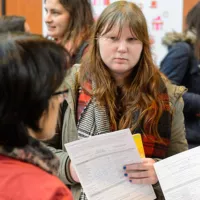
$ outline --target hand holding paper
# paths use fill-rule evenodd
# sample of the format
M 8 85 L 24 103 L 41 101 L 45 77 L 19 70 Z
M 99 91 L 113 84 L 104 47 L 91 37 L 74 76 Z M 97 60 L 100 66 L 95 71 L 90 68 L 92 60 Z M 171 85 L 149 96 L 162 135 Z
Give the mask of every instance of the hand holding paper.
M 125 169 L 125 173 L 127 174 L 130 181 L 131 182 L 134 184 L 154 184 L 158 182 L 158 179 L 153 165 L 155 162 L 153 159 L 149 158 L 143 158 L 142 161 L 142 163 L 138 163 L 134 164 L 126 165 Z
M 147 184 L 131 184 L 127 178 L 124 174 L 123 166 L 128 165 L 134 163 L 141 163 L 142 161 L 132 137 L 131 133 L 129 129 L 123 130 L 105 134 L 95 136 L 65 144 L 67 150 L 77 174 L 84 191 L 87 196 L 88 200 L 134 200 L 152 200 L 156 198 L 152 186 Z

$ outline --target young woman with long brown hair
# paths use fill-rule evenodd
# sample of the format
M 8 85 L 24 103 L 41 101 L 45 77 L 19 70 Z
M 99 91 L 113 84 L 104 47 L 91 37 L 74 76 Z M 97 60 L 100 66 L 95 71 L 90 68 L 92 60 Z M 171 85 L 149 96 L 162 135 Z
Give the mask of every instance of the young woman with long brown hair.
M 60 158 L 62 164 L 60 170 L 60 176 L 65 183 L 71 185 L 72 190 L 75 200 L 87 199 L 77 177 L 67 152 L 64 151 L 63 144 L 71 141 L 127 128 L 131 128 L 132 134 L 141 133 L 146 156 L 141 164 L 135 164 L 124 166 L 124 172 L 127 180 L 135 184 L 157 184 L 153 186 L 159 200 L 164 198 L 159 187 L 158 180 L 153 165 L 156 161 L 178 153 L 187 149 L 187 144 L 185 136 L 182 95 L 186 88 L 172 85 L 165 77 L 161 75 L 153 62 L 150 47 L 146 21 L 142 11 L 135 4 L 124 1 L 118 1 L 108 6 L 99 17 L 95 26 L 91 41 L 91 47 L 83 61 L 79 71 L 79 66 L 74 66 L 71 73 L 65 80 L 64 84 L 70 90 L 66 99 L 67 107 L 65 111 L 61 136 L 54 140 L 55 145 L 52 149 Z

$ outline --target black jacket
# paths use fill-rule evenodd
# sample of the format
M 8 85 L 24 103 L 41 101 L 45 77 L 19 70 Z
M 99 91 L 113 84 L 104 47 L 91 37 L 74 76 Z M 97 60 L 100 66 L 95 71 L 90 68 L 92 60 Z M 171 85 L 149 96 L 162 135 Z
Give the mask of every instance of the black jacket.
M 173 83 L 177 85 L 182 85 L 189 89 L 183 96 L 184 102 L 185 103 L 184 110 L 185 121 L 186 131 L 186 136 L 190 147 L 192 147 L 200 145 L 200 61 L 195 58 L 194 51 L 193 43 L 195 42 L 195 38 L 190 32 L 185 35 L 183 34 L 171 33 L 167 35 L 164 39 L 164 43 L 168 48 L 168 53 L 161 63 L 160 69 Z

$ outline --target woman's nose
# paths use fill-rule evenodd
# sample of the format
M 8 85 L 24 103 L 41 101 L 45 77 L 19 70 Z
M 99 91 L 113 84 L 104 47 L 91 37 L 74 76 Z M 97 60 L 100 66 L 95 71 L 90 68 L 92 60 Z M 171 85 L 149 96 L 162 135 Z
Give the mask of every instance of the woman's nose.
M 119 41 L 118 47 L 118 51 L 121 52 L 126 52 L 127 50 L 127 42 L 125 41 Z
M 52 20 L 51 15 L 52 14 L 48 13 L 45 15 L 45 21 L 46 23 L 50 23 Z

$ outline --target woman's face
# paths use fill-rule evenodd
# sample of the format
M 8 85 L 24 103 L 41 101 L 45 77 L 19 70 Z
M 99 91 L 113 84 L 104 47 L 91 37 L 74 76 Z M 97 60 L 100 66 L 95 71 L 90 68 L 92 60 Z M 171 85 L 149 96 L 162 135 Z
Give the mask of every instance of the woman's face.
M 49 101 L 49 107 L 48 111 L 45 111 L 42 116 L 39 122 L 39 125 L 42 130 L 42 132 L 34 135 L 36 138 L 42 140 L 46 140 L 50 139 L 55 135 L 56 131 L 56 127 L 58 119 L 58 116 L 60 105 L 64 100 L 64 96 L 63 94 L 61 95 L 52 96 L 52 97 Z
M 45 17 L 45 22 L 47 26 L 47 35 L 59 40 L 63 40 L 62 39 L 67 29 L 69 21 L 70 16 L 68 11 L 60 4 L 59 0 L 46 0 L 45 5 L 46 16 Z
M 101 58 L 105 64 L 109 69 L 114 79 L 117 81 L 123 80 L 130 74 L 134 67 L 138 62 L 140 58 L 143 47 L 143 46 L 142 42 L 137 39 L 135 35 L 132 34 L 128 25 L 129 24 L 125 24 L 122 29 L 120 36 L 119 33 L 119 28 L 118 26 L 114 26 L 108 33 L 104 34 L 104 32 L 101 37 L 100 35 L 99 42 L 99 46 L 100 54 Z

